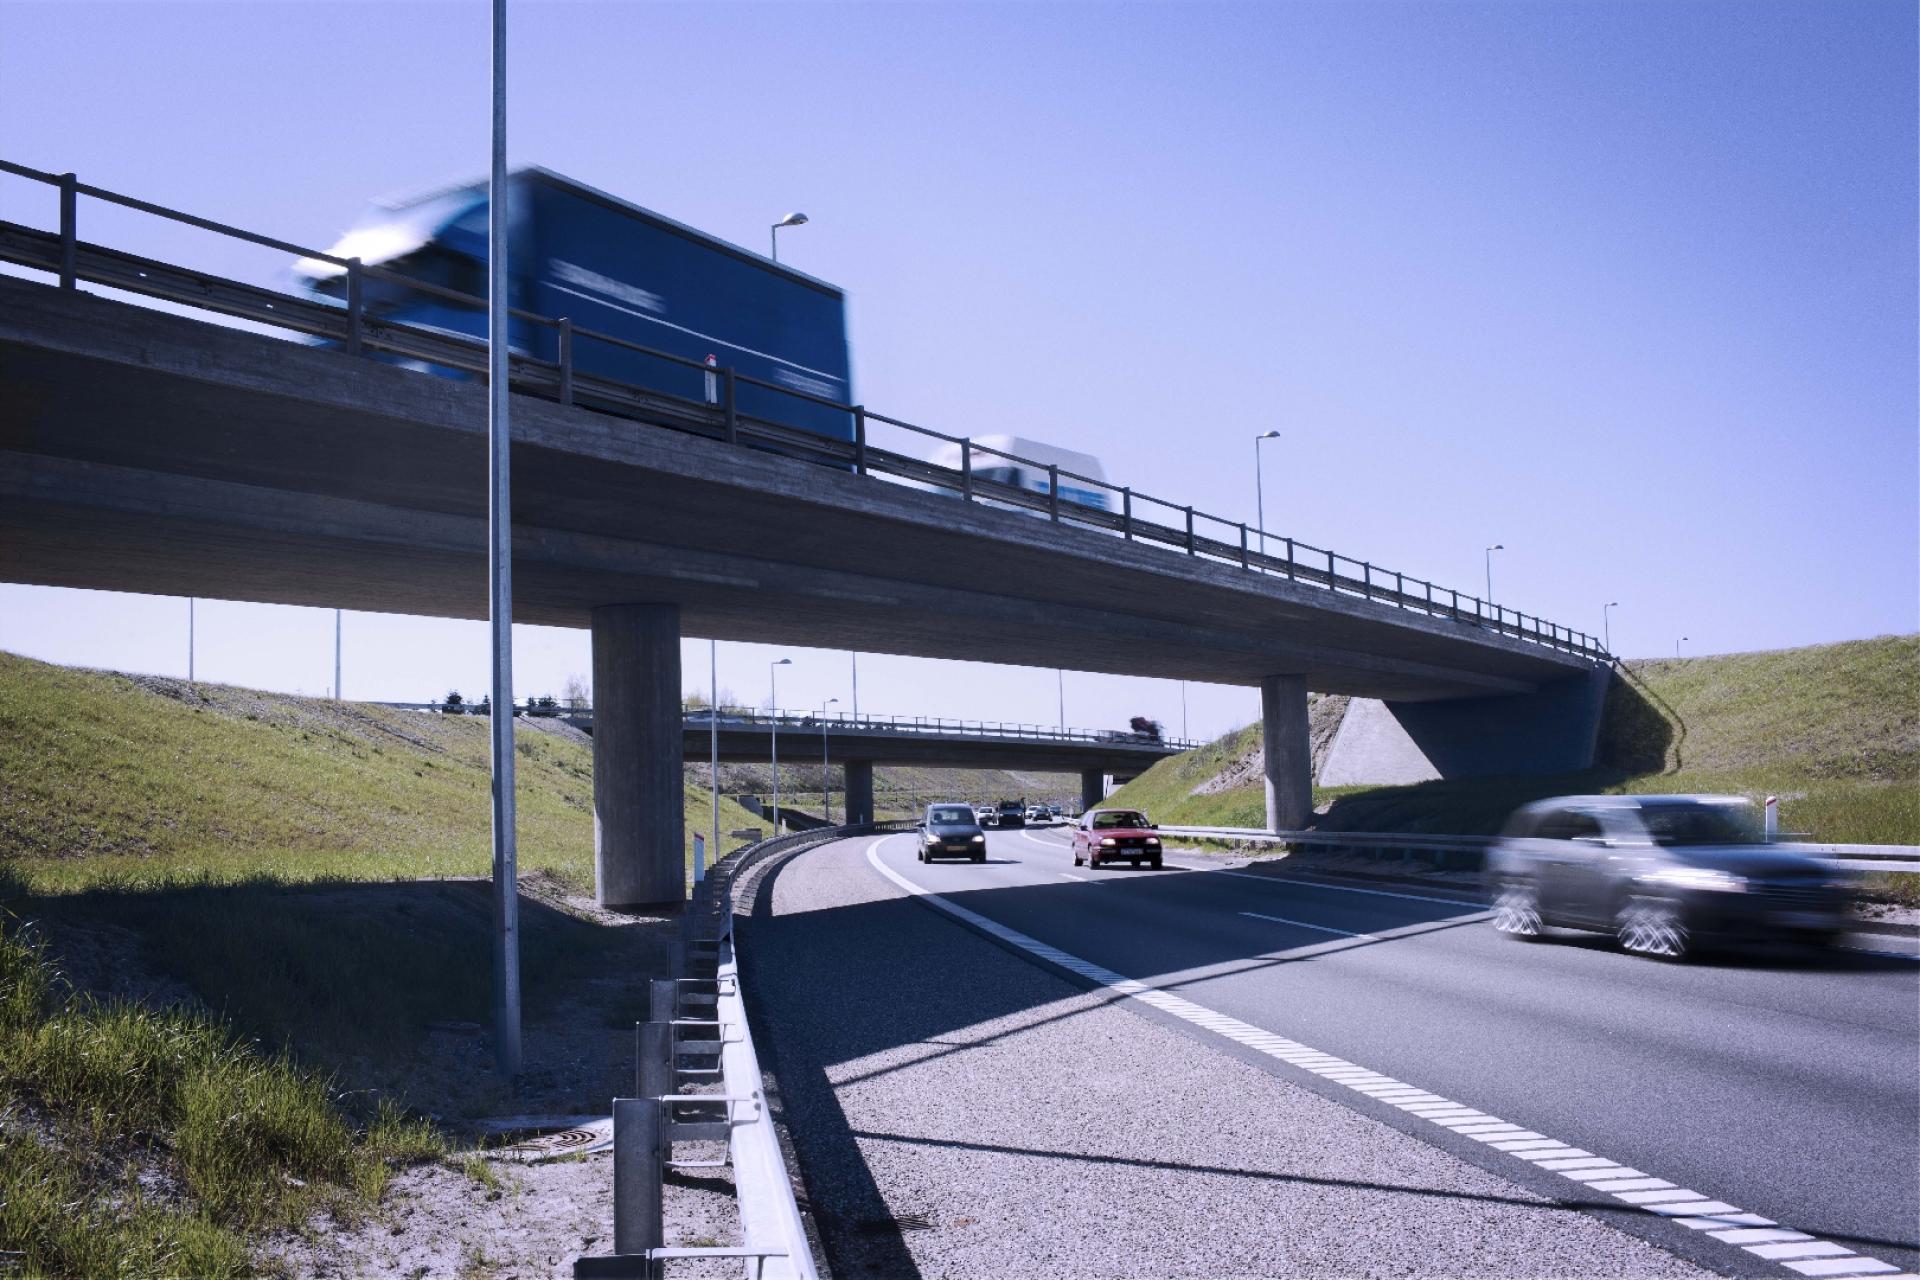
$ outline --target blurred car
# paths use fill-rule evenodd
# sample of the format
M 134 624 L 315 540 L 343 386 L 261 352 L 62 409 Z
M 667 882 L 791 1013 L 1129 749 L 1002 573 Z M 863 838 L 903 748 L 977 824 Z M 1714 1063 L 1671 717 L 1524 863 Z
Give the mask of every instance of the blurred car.
M 1162 847 L 1156 828 L 1140 810 L 1116 809 L 1091 809 L 1080 820 L 1074 829 L 1073 844 L 1074 866 L 1085 864 L 1097 870 L 1103 863 L 1125 860 L 1137 867 L 1144 862 L 1155 868 L 1162 867 Z
M 1852 877 L 1812 855 L 1765 842 L 1759 816 L 1752 803 L 1740 797 L 1699 795 L 1567 796 L 1530 804 L 1517 811 L 1486 857 L 1496 929 L 1529 940 L 1551 925 L 1607 932 L 1628 952 L 1677 960 L 1715 943 L 1787 938 L 1819 944 L 1831 943 L 1847 928 L 1853 904 Z
M 1003 829 L 1025 827 L 1025 806 L 1021 801 L 1007 800 L 999 803 L 993 823 L 997 827 Z
M 1042 823 L 1050 820 L 1050 815 L 1045 806 L 1037 805 L 1029 805 L 1025 812 L 1025 820 L 1029 823 Z
M 968 805 L 957 803 L 937 803 L 929 806 L 919 827 L 919 861 L 929 862 L 939 857 L 965 856 L 976 862 L 985 861 L 986 845 L 985 836 L 973 810 Z

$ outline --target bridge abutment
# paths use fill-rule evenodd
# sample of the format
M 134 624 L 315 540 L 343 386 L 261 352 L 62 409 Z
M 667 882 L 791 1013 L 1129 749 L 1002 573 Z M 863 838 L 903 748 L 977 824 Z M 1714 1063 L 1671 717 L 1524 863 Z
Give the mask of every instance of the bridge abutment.
M 1105 770 L 1096 768 L 1081 770 L 1081 807 L 1083 812 L 1097 807 L 1105 800 Z
M 619 908 L 680 903 L 685 897 L 683 747 L 680 657 L 680 608 L 670 604 L 624 604 L 596 607 L 591 615 L 594 706 L 595 899 L 603 906 Z
M 845 820 L 848 825 L 870 824 L 874 819 L 874 764 L 873 760 L 851 759 L 843 763 L 845 783 Z
M 1299 830 L 1312 819 L 1312 766 L 1306 679 L 1304 675 L 1269 675 L 1261 679 L 1266 828 L 1271 831 Z

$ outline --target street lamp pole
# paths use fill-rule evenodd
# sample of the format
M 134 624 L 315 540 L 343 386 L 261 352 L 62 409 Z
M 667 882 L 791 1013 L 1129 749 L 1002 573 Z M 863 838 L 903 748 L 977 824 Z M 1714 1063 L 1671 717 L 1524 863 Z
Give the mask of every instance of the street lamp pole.
M 1065 725 L 1064 720 L 1064 680 L 1063 669 L 1056 667 L 1059 704 L 1059 730 L 1064 734 Z
M 1493 595 L 1491 585 L 1491 554 L 1496 551 L 1504 550 L 1504 544 L 1494 544 L 1486 548 L 1485 560 L 1486 564 L 1486 598 L 1488 605 L 1492 605 Z
M 1256 458 L 1257 519 L 1260 529 L 1260 551 L 1264 555 L 1266 548 L 1266 539 L 1264 515 L 1264 486 L 1262 470 L 1262 452 L 1260 446 L 1265 440 L 1281 438 L 1278 430 L 1270 430 L 1254 438 Z M 1266 573 L 1263 566 L 1262 573 Z
M 1189 739 L 1188 724 L 1187 697 L 1187 682 L 1183 680 L 1180 685 L 1181 691 L 1182 722 L 1182 740 Z
M 1682 636 L 1676 639 L 1675 648 L 1676 660 L 1681 659 L 1681 644 L 1691 638 Z
M 190 684 L 195 683 L 195 601 L 194 597 L 189 597 L 189 663 L 188 678 Z
M 770 746 L 772 781 L 772 834 L 778 837 L 780 830 L 779 787 L 777 740 L 779 713 L 777 694 L 777 668 L 782 665 L 792 665 L 791 659 L 784 658 L 770 662 L 770 717 L 771 739 Z
M 517 921 L 517 863 L 513 695 L 511 653 L 512 626 L 509 380 L 509 301 L 507 295 L 509 192 L 506 158 L 506 0 L 492 0 L 492 114 L 488 233 L 488 310 L 489 568 L 492 675 L 490 731 L 494 921 L 495 1055 L 498 1072 L 511 1080 L 522 1067 L 520 979 Z
M 336 607 L 335 652 L 335 666 L 333 690 L 334 699 L 338 701 L 342 698 L 341 685 L 342 681 L 341 636 L 341 621 L 342 611 Z
M 799 212 L 792 212 L 771 226 L 770 233 L 770 258 L 776 263 L 778 262 L 777 243 L 777 231 L 784 227 L 805 225 L 809 220 L 806 214 Z
M 1610 637 L 1610 610 L 1614 607 L 1619 607 L 1619 602 L 1609 602 L 1603 606 L 1603 644 L 1610 657 L 1612 653 Z
M 838 702 L 838 698 L 827 698 L 819 711 L 822 739 L 823 769 L 822 780 L 823 814 L 829 826 L 831 826 L 831 808 L 829 774 L 830 768 L 828 734 L 826 715 L 826 708 Z
M 718 773 L 718 732 L 717 639 L 710 639 L 710 703 L 709 707 L 710 743 L 711 843 L 709 856 L 711 860 L 718 861 L 721 855 L 719 832 Z

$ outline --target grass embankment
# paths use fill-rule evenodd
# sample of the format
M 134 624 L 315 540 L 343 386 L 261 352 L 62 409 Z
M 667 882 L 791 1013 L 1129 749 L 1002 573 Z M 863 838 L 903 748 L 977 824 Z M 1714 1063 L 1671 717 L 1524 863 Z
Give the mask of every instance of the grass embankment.
M 1920 637 L 1902 636 L 1789 650 L 1629 663 L 1603 719 L 1598 768 L 1570 776 L 1443 781 L 1400 787 L 1315 788 L 1322 829 L 1491 834 L 1521 802 L 1572 792 L 1709 792 L 1780 797 L 1783 829 L 1832 842 L 1920 844 Z M 1116 793 L 1111 802 L 1142 807 L 1163 823 L 1258 827 L 1264 820 L 1264 794 L 1257 770 L 1245 783 L 1209 793 L 1198 789 L 1258 751 L 1257 730 L 1248 727 L 1196 752 L 1164 761 Z
M 254 1271 L 245 1235 L 265 1229 L 295 1226 L 320 1209 L 349 1217 L 375 1201 L 396 1165 L 442 1156 L 445 1146 L 430 1126 L 383 1106 L 356 1121 L 337 1106 L 325 1081 L 237 1036 L 229 1027 L 200 1013 L 98 1001 L 65 988 L 35 944 L 9 920 L 0 936 L 0 1086 L 8 1097 L 0 1128 L 0 1248 L 20 1253 L 19 1268 L 28 1276 L 241 1276 Z
M 0 856 L 38 893 L 108 886 L 132 888 L 267 878 L 292 882 L 324 878 L 369 881 L 488 875 L 490 865 L 487 719 L 413 713 L 371 706 L 67 669 L 0 652 Z M 519 865 L 524 872 L 548 871 L 576 890 L 591 891 L 593 830 L 590 746 L 522 723 L 516 736 Z M 709 793 L 689 785 L 685 799 L 688 838 L 710 825 Z M 752 815 L 723 797 L 721 831 L 754 826 Z

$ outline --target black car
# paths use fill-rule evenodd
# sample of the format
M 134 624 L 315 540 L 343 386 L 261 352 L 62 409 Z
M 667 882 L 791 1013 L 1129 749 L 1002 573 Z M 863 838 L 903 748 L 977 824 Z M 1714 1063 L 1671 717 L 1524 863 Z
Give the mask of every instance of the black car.
M 967 857 L 976 862 L 985 861 L 986 839 L 973 811 L 968 805 L 956 803 L 942 803 L 929 806 L 919 829 L 919 861 L 928 862 L 940 857 Z
M 1487 870 L 1494 899 L 1493 924 L 1502 932 L 1524 939 L 1537 938 L 1548 925 L 1611 932 L 1623 950 L 1677 960 L 1707 944 L 1785 938 L 1829 944 L 1847 928 L 1853 910 L 1852 876 L 1809 853 L 1766 843 L 1753 805 L 1739 796 L 1570 796 L 1535 803 L 1518 810 L 1488 854 Z

